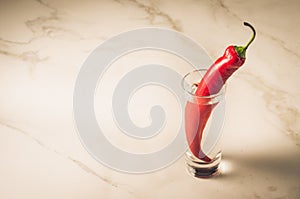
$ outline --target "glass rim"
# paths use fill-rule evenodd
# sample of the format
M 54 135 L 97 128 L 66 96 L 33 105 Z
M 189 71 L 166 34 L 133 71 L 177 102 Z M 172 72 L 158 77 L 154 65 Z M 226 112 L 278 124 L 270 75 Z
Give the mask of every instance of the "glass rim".
M 193 97 L 206 99 L 215 98 L 221 96 L 225 93 L 226 87 L 226 83 L 223 85 L 221 89 L 218 93 L 206 96 L 200 96 L 196 95 L 185 88 L 184 84 L 186 77 L 188 77 L 190 74 L 201 71 L 206 71 L 209 69 L 196 69 L 192 71 L 191 71 L 184 75 L 181 81 L 181 85 L 183 89 L 185 92 Z

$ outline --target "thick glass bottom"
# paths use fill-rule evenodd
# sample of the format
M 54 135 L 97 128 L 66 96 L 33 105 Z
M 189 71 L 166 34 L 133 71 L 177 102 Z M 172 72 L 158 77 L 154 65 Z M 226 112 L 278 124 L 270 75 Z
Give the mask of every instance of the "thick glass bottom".
M 218 168 L 221 161 L 221 152 L 219 152 L 211 162 L 206 162 L 199 159 L 194 156 L 189 152 L 186 153 L 186 158 L 187 170 L 189 174 L 195 177 L 200 178 L 209 178 L 217 175 L 220 174 L 219 168 Z

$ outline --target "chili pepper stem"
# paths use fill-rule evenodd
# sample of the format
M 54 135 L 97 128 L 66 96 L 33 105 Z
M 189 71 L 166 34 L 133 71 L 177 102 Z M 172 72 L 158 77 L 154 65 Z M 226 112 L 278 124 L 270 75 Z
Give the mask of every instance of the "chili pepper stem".
M 247 22 L 244 22 L 244 25 L 250 27 L 253 33 L 253 34 L 251 38 L 248 42 L 244 47 L 245 51 L 251 43 L 252 43 L 256 36 L 256 32 L 253 26 Z
M 244 58 L 245 58 L 246 51 L 250 44 L 252 43 L 256 36 L 256 32 L 253 26 L 247 22 L 244 22 L 244 25 L 250 27 L 250 29 L 251 29 L 253 33 L 251 38 L 247 43 L 245 46 L 234 46 L 234 47 L 236 51 L 239 56 L 239 57 Z

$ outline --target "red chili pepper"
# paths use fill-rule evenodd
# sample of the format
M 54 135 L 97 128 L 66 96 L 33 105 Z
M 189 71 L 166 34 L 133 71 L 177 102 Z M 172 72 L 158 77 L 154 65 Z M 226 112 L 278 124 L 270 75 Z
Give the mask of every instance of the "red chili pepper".
M 217 59 L 210 67 L 198 85 L 197 89 L 195 93 L 196 96 L 208 96 L 216 94 L 221 90 L 223 86 L 231 75 L 240 67 L 244 64 L 246 57 L 245 58 L 246 51 L 248 47 L 253 41 L 256 35 L 255 29 L 248 23 L 244 21 L 244 25 L 250 27 L 253 32 L 252 38 L 249 41 L 245 46 L 231 46 L 227 47 L 223 56 Z M 189 147 L 194 156 L 206 162 L 210 162 L 211 158 L 204 154 L 201 148 L 201 144 L 203 131 L 213 109 L 217 104 L 209 104 L 205 105 L 201 104 L 196 104 L 191 102 L 187 102 L 185 109 L 185 113 L 186 135 Z

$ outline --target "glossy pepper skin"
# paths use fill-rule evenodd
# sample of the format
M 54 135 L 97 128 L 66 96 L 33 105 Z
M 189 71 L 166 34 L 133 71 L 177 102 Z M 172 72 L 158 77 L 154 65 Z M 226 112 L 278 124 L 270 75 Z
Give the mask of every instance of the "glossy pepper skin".
M 217 59 L 208 70 L 198 85 L 195 94 L 197 96 L 210 96 L 218 93 L 222 88 L 230 76 L 239 68 L 243 65 L 246 59 L 245 57 L 245 53 L 248 47 L 253 41 L 255 37 L 256 33 L 254 28 L 250 24 L 245 22 L 244 25 L 248 26 L 253 30 L 253 35 L 249 42 L 243 47 L 241 46 L 231 46 L 227 47 L 223 56 Z M 198 104 L 190 102 L 187 102 L 185 109 L 185 127 L 186 135 L 190 150 L 194 156 L 206 162 L 210 162 L 211 158 L 204 154 L 201 148 L 201 144 L 203 132 L 206 124 L 210 116 L 212 111 L 217 104 L 205 104 L 198 100 Z M 205 101 L 205 98 L 201 99 Z

